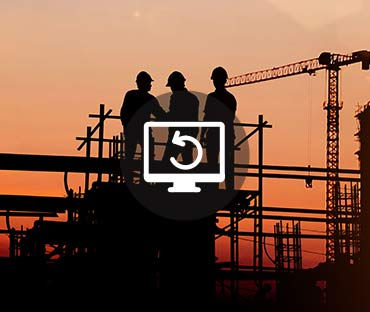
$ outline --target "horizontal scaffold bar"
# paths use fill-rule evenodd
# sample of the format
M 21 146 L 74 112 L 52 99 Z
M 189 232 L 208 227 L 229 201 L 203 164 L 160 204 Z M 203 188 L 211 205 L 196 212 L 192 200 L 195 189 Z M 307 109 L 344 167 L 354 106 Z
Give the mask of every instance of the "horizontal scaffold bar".
M 0 195 L 0 211 L 10 211 L 12 213 L 16 211 L 20 212 L 21 211 L 25 213 L 35 212 L 44 213 L 62 213 L 69 209 L 76 209 L 82 207 L 85 199 L 75 198 L 57 197 L 39 196 L 17 195 Z
M 120 173 L 120 159 L 104 158 L 99 159 L 95 157 L 88 158 L 79 156 L 65 156 L 43 155 L 19 154 L 8 154 L 0 153 L 0 170 L 36 171 L 53 172 L 78 172 L 83 173 L 87 172 L 94 173 Z M 137 165 L 140 165 L 138 161 Z
M 109 158 L 100 158 L 94 157 L 88 158 L 80 156 L 66 156 L 44 155 L 22 154 L 16 154 L 0 153 L 0 170 L 38 171 L 55 172 L 106 173 L 117 174 L 121 173 L 121 166 L 126 165 L 124 160 Z M 307 176 L 303 175 L 285 174 L 263 173 L 263 178 L 307 179 Z M 262 170 L 299 171 L 308 170 L 304 167 L 274 166 L 269 165 L 263 165 Z M 235 172 L 235 176 L 245 176 L 258 177 L 258 173 L 240 172 Z M 359 170 L 347 169 L 340 169 L 338 173 L 359 174 Z M 357 182 L 361 180 L 356 177 L 339 177 L 339 180 Z M 257 165 L 239 164 L 235 164 L 235 168 L 257 168 Z M 131 167 L 141 168 L 140 160 L 135 160 L 130 163 Z M 309 176 L 314 180 L 326 180 L 327 176 Z M 311 168 L 311 171 L 320 172 L 327 172 L 326 168 Z
M 324 218 L 310 217 L 286 216 L 278 215 L 277 215 L 262 215 L 263 220 L 281 220 L 292 221 L 313 222 L 317 222 L 330 223 L 335 222 L 331 219 Z M 343 218 L 336 218 L 335 221 L 341 223 L 357 223 L 359 222 L 359 218 L 353 217 L 345 218 L 341 217 Z M 225 217 L 229 218 L 230 217 L 230 213 L 217 213 L 218 218 L 219 217 Z M 247 214 L 242 217 L 247 219 L 250 218 L 258 218 L 253 214 Z

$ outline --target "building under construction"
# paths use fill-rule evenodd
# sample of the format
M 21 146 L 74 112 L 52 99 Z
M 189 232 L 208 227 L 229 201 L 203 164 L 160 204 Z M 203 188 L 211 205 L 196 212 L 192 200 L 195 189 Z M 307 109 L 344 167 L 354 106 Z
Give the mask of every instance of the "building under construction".
M 240 150 L 246 141 L 256 140 L 256 164 L 234 162 L 233 177 L 245 176 L 256 181 L 254 189 L 232 189 L 232 199 L 225 207 L 202 219 L 190 221 L 177 221 L 162 217 L 144 208 L 127 186 L 122 168 L 125 164 L 125 147 L 123 133 L 109 138 L 104 134 L 110 123 L 120 119 L 102 104 L 98 114 L 89 115 L 96 123 L 95 128 L 87 127 L 85 136 L 76 138 L 81 142 L 77 150 L 85 152 L 84 156 L 61 156 L 0 154 L 0 169 L 64 173 L 65 197 L 0 195 L 0 212 L 6 219 L 7 228 L 0 233 L 9 235 L 9 257 L 1 259 L 0 268 L 4 298 L 28 296 L 41 302 L 63 298 L 64 302 L 93 306 L 98 303 L 124 307 L 130 304 L 160 306 L 164 305 L 175 309 L 187 306 L 213 305 L 250 311 L 279 310 L 290 311 L 299 308 L 304 311 L 368 311 L 370 304 L 367 288 L 370 283 L 370 218 L 368 210 L 370 191 L 368 187 L 370 171 L 370 109 L 367 105 L 356 117 L 360 123 L 360 130 L 357 134 L 360 144 L 359 156 L 360 169 L 339 169 L 339 117 L 338 74 L 340 67 L 361 62 L 364 70 L 369 68 L 370 52 L 360 51 L 347 56 L 323 53 L 319 58 L 229 79 L 229 87 L 313 72 L 323 69 L 329 71 L 328 100 L 325 106 L 328 115 L 327 168 L 315 168 L 265 165 L 263 157 L 264 131 L 273 131 L 272 126 L 260 114 L 256 123 L 239 123 L 234 126 L 246 128 L 246 135 L 233 145 Z M 315 180 L 326 181 L 327 208 L 322 210 L 305 208 L 265 207 L 263 200 L 263 179 L 288 179 L 303 180 L 309 188 Z M 307 270 L 302 267 L 302 241 L 306 239 L 324 240 L 326 244 L 326 262 Z M 13 229 L 9 220 L 17 216 L 37 217 L 32 229 Z M 85 178 L 84 186 L 77 190 L 70 189 L 67 175 L 71 173 L 83 173 Z M 228 261 L 219 261 L 216 256 L 216 244 L 221 238 L 228 241 Z M 326 225 L 326 233 L 301 233 L 304 222 L 315 222 Z M 148 193 L 156 191 L 156 185 L 147 185 L 138 180 L 134 188 L 145 188 Z M 266 238 L 273 238 L 274 255 L 267 251 Z M 246 264 L 241 259 L 241 253 L 252 255 L 252 264 Z M 141 155 L 134 162 L 134 170 L 141 174 Z M 244 249 L 239 245 L 242 240 L 251 241 L 252 248 Z M 276 223 L 272 229 L 265 227 L 266 221 Z M 57 220 L 58 214 L 66 214 L 66 221 Z M 97 147 L 97 155 L 93 155 L 93 144 Z M 245 285 L 254 291 L 245 292 Z

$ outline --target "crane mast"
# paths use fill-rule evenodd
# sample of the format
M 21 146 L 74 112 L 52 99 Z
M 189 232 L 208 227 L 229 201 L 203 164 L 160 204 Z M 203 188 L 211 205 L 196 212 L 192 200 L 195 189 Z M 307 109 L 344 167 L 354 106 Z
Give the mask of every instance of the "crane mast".
M 226 86 L 228 88 L 256 83 L 288 77 L 306 73 L 311 75 L 320 70 L 327 70 L 328 74 L 328 98 L 323 107 L 327 112 L 327 134 L 326 157 L 327 174 L 326 193 L 326 208 L 328 220 L 326 230 L 327 235 L 326 252 L 326 261 L 333 262 L 339 257 L 339 233 L 338 224 L 336 221 L 338 209 L 338 193 L 340 189 L 338 178 L 339 160 L 339 112 L 342 107 L 339 97 L 339 72 L 341 67 L 357 63 L 362 63 L 362 70 L 368 70 L 370 61 L 370 51 L 361 50 L 347 55 L 337 54 L 326 52 L 321 53 L 318 58 L 311 59 L 268 69 L 249 73 L 229 78 Z M 258 244 L 258 254 L 254 256 L 262 259 L 262 238 L 257 236 Z

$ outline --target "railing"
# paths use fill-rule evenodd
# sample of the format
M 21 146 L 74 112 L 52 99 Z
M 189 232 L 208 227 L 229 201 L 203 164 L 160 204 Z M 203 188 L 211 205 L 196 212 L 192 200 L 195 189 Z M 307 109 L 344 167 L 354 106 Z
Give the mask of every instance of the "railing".
M 257 154 L 258 164 L 252 169 L 258 169 L 255 176 L 258 180 L 258 185 L 253 198 L 254 202 L 254 209 L 252 213 L 254 220 L 255 233 L 254 238 L 254 261 L 253 266 L 258 272 L 262 272 L 263 268 L 263 147 L 264 141 L 263 136 L 265 128 L 271 128 L 267 121 L 264 120 L 262 115 L 258 115 L 258 123 L 235 123 L 234 127 L 252 128 L 252 129 L 236 142 L 234 142 L 234 150 L 240 150 L 242 146 L 248 142 L 253 136 L 257 135 Z M 91 131 L 91 127 L 87 127 L 86 137 L 77 137 L 76 139 L 82 142 L 77 149 L 80 150 L 86 145 L 86 158 L 91 158 L 91 142 L 97 142 L 98 146 L 98 158 L 102 159 L 104 148 L 104 144 L 109 143 L 109 158 L 124 158 L 124 139 L 123 132 L 108 139 L 104 137 L 105 120 L 112 119 L 120 120 L 120 116 L 111 115 L 111 110 L 105 111 L 105 107 L 102 103 L 99 110 L 99 114 L 90 114 L 89 118 L 98 118 L 98 122 Z M 231 272 L 234 276 L 239 268 L 239 229 L 238 224 L 246 216 L 245 212 L 234 209 L 230 209 L 227 216 L 231 223 L 223 229 L 230 238 L 230 266 Z M 232 166 L 234 169 L 231 174 L 233 180 L 236 175 L 243 176 L 248 173 L 235 171 L 235 168 L 246 169 L 249 163 L 236 165 L 234 162 L 234 157 L 232 157 Z M 109 175 L 109 181 L 119 182 L 123 181 L 122 175 L 119 176 Z M 89 184 L 89 172 L 85 173 L 85 193 L 88 192 Z M 235 279 L 231 285 L 232 289 L 237 288 L 237 283 Z M 99 138 L 92 138 L 97 131 L 99 132 Z M 154 145 L 164 145 L 167 143 L 159 142 L 155 142 Z M 98 182 L 102 182 L 102 177 L 100 173 L 98 176 Z M 234 182 L 231 187 L 234 189 Z
M 75 140 L 82 141 L 76 150 L 81 151 L 85 146 L 85 154 L 86 158 L 91 158 L 91 144 L 95 141 L 98 145 L 98 158 L 103 158 L 104 144 L 108 144 L 108 152 L 109 158 L 116 158 L 120 159 L 124 158 L 125 151 L 124 147 L 125 143 L 124 136 L 122 132 L 110 138 L 104 138 L 105 121 L 109 119 L 112 120 L 120 120 L 120 116 L 112 115 L 112 110 L 105 111 L 105 105 L 100 103 L 99 114 L 89 114 L 89 118 L 98 119 L 97 123 L 93 129 L 89 126 L 87 128 L 85 137 L 78 136 Z M 267 123 L 269 122 L 263 120 L 263 116 L 261 114 L 257 124 L 249 123 L 235 123 L 234 127 L 252 128 L 252 130 L 234 144 L 234 150 L 239 150 L 253 135 L 258 134 L 259 138 L 258 147 L 258 156 L 259 162 L 258 166 L 259 170 L 258 174 L 261 175 L 263 170 L 262 166 L 263 142 L 263 129 L 273 127 Z M 89 186 L 89 172 L 86 172 L 85 177 L 85 194 L 88 190 Z M 118 177 L 110 175 L 109 179 L 122 182 L 123 181 L 122 176 Z M 248 164 L 238 164 L 240 165 L 233 164 L 235 168 L 245 169 Z M 155 142 L 154 145 L 165 146 L 166 142 Z M 98 173 L 98 182 L 102 182 L 102 173 Z M 235 172 L 231 173 L 235 176 L 236 175 L 243 176 L 243 173 Z M 98 138 L 93 137 L 96 132 L 98 132 Z M 136 153 L 139 157 L 142 153 Z

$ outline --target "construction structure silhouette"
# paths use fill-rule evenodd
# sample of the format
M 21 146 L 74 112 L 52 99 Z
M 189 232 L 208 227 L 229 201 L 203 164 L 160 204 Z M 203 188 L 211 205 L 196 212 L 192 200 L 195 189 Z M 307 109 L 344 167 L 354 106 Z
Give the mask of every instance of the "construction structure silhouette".
M 229 87 L 295 75 L 325 69 L 329 71 L 328 129 L 328 155 L 327 168 L 271 165 L 264 164 L 264 134 L 273 127 L 260 114 L 256 123 L 235 123 L 233 127 L 243 127 L 248 130 L 246 135 L 235 142 L 234 149 L 242 149 L 245 142 L 256 140 L 256 163 L 233 163 L 233 177 L 245 176 L 255 181 L 256 189 L 234 189 L 232 201 L 212 215 L 199 220 L 187 221 L 170 220 L 154 214 L 141 205 L 128 189 L 121 166 L 125 166 L 125 143 L 123 132 L 110 138 L 105 136 L 108 122 L 120 122 L 121 116 L 115 115 L 101 103 L 98 114 L 88 115 L 97 122 L 95 128 L 87 127 L 85 136 L 77 137 L 79 151 L 85 150 L 85 156 L 61 156 L 14 154 L 0 154 L 0 170 L 52 172 L 63 172 L 66 197 L 0 195 L 0 215 L 5 216 L 7 228 L 0 232 L 9 236 L 9 258 L 1 258 L 0 269 L 3 278 L 2 293 L 6 298 L 27 296 L 44 301 L 58 294 L 70 303 L 77 299 L 82 306 L 111 303 L 159 306 L 169 306 L 173 309 L 206 305 L 251 311 L 275 310 L 280 311 L 313 311 L 367 311 L 370 307 L 367 288 L 370 283 L 370 223 L 369 212 L 370 106 L 365 106 L 359 114 L 360 170 L 339 168 L 338 131 L 340 102 L 338 96 L 338 72 L 341 66 L 362 61 L 364 70 L 369 66 L 370 54 L 365 50 L 346 56 L 324 53 L 319 58 L 282 67 L 229 79 Z M 327 209 L 293 207 L 268 207 L 263 203 L 265 179 L 290 179 L 306 181 L 309 174 L 310 181 L 324 181 L 328 182 Z M 302 248 L 302 241 L 308 239 L 327 242 L 327 261 L 311 269 L 303 268 L 302 261 L 306 252 L 314 252 Z M 12 229 L 10 218 L 18 216 L 30 216 L 38 218 L 31 229 Z M 132 187 L 139 188 L 144 187 L 140 181 L 141 159 L 136 153 L 130 164 L 134 170 Z M 77 190 L 69 188 L 68 177 L 71 172 L 84 174 L 84 187 Z M 216 259 L 216 244 L 219 240 L 228 241 L 228 260 Z M 328 225 L 328 231 L 324 233 L 304 229 L 307 222 Z M 66 212 L 67 221 L 48 220 Z M 254 291 L 251 297 L 245 290 L 246 285 Z M 97 144 L 97 155 L 93 155 L 92 144 Z M 272 239 L 273 255 L 266 239 Z M 253 248 L 247 248 L 240 242 L 250 242 Z M 252 256 L 250 263 L 244 259 L 247 254 Z M 266 224 L 272 221 L 276 225 L 271 228 Z M 161 146 L 165 142 L 154 142 Z
M 339 111 L 343 108 L 339 98 L 339 92 L 340 76 L 339 74 L 341 67 L 361 62 L 363 70 L 369 70 L 370 51 L 362 50 L 346 55 L 337 54 L 326 52 L 321 53 L 319 57 L 286 65 L 233 77 L 228 80 L 228 87 L 234 87 L 293 76 L 306 73 L 312 75 L 321 70 L 326 70 L 328 74 L 328 99 L 324 104 L 324 108 L 327 112 L 327 137 L 326 160 L 327 167 L 326 202 L 327 215 L 328 219 L 334 222 L 327 222 L 327 233 L 328 237 L 326 249 L 326 256 L 328 261 L 335 261 L 335 257 L 339 257 L 339 242 L 337 238 L 335 220 L 337 212 L 337 192 L 340 187 L 338 179 L 339 159 Z

